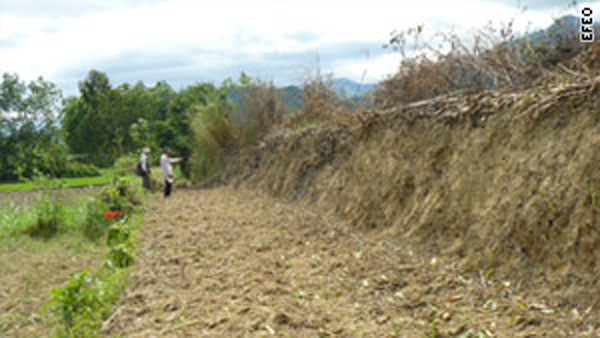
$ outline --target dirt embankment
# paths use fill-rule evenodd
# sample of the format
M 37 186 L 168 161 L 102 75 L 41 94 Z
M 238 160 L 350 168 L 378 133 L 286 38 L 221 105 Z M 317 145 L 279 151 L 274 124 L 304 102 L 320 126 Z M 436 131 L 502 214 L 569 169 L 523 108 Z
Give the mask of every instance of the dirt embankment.
M 382 112 L 368 112 L 356 117 L 342 118 L 317 127 L 275 134 L 268 138 L 261 149 L 243 158 L 231 172 L 235 184 L 248 187 L 258 187 L 274 196 L 316 206 L 356 227 L 375 228 L 401 243 L 432 255 L 446 255 L 461 263 L 465 270 L 492 271 L 543 297 L 559 300 L 563 304 L 588 304 L 597 310 L 600 306 L 600 228 L 599 212 L 600 174 L 600 77 L 557 87 L 537 88 L 516 94 L 488 92 L 474 96 L 445 97 Z

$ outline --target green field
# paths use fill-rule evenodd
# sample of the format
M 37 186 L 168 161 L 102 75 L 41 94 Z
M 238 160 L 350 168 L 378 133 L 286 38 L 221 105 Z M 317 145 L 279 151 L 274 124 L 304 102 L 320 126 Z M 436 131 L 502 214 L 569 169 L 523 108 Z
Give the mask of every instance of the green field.
M 103 185 L 108 184 L 112 181 L 112 177 L 106 176 L 97 176 L 95 177 L 88 177 L 70 178 L 60 179 L 60 181 L 64 187 L 78 187 L 82 186 Z M 4 183 L 0 184 L 0 192 L 5 191 L 10 191 L 31 190 L 41 188 L 42 186 L 41 184 L 34 181 L 28 181 L 30 182 L 8 183 Z

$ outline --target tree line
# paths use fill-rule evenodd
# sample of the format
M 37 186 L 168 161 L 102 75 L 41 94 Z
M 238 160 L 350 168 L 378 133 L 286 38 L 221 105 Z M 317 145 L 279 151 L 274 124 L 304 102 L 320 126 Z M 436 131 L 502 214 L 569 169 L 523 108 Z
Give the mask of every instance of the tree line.
M 197 83 L 176 91 L 166 81 L 161 81 L 152 86 L 147 86 L 143 83 L 112 85 L 107 75 L 92 69 L 78 85 L 79 95 L 64 99 L 56 85 L 41 78 L 27 83 L 14 74 L 4 73 L 0 87 L 0 176 L 0 182 L 21 180 L 41 175 L 56 177 L 84 176 L 98 174 L 98 168 L 109 167 L 121 156 L 133 153 L 145 146 L 151 147 L 156 154 L 161 147 L 168 146 L 181 156 L 189 158 L 192 153 L 193 141 L 190 124 L 194 113 L 210 102 L 227 106 L 227 94 L 231 81 L 218 86 L 208 83 Z M 189 163 L 184 163 L 183 167 L 189 172 Z

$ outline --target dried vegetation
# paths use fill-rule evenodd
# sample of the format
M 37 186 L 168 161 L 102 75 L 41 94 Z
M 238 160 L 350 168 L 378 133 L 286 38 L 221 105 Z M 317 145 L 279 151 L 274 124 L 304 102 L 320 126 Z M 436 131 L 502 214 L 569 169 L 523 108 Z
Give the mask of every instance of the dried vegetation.
M 536 80 L 537 86 L 518 91 L 486 89 L 473 94 L 456 93 L 416 102 L 382 108 L 370 108 L 356 114 L 294 131 L 282 130 L 269 136 L 262 147 L 234 167 L 231 172 L 237 184 L 261 188 L 276 196 L 316 205 L 359 228 L 377 228 L 403 242 L 435 254 L 448 254 L 476 270 L 496 269 L 499 273 L 544 296 L 560 300 L 565 304 L 586 303 L 597 309 L 600 305 L 600 266 L 597 261 L 600 245 L 597 195 L 600 188 L 600 175 L 597 170 L 600 139 L 596 126 L 600 117 L 600 44 L 596 43 Z

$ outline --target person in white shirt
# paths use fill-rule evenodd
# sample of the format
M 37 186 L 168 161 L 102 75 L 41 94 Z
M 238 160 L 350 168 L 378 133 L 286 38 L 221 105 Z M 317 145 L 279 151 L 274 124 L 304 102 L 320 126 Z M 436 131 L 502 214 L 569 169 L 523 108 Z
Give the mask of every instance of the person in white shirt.
M 140 171 L 139 173 L 142 177 L 142 183 L 144 190 L 149 191 L 151 190 L 150 170 L 150 166 L 148 157 L 150 153 L 150 149 L 149 147 L 145 147 L 142 152 L 140 159 L 139 166 Z
M 168 147 L 164 147 L 163 152 L 160 159 L 160 164 L 163 176 L 165 180 L 165 185 L 164 196 L 167 197 L 171 196 L 173 185 L 173 171 L 172 164 L 179 162 L 182 159 L 178 158 L 170 158 L 170 150 Z

